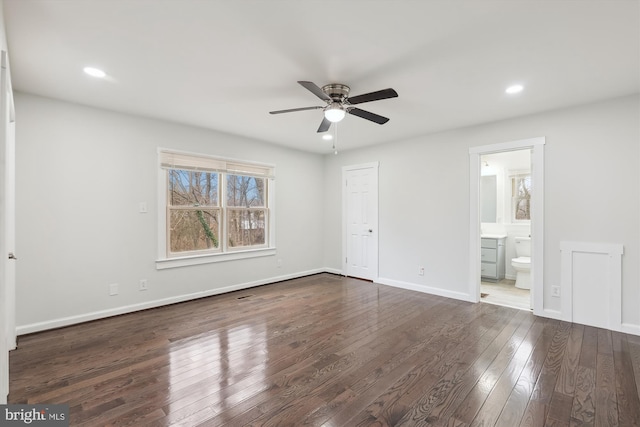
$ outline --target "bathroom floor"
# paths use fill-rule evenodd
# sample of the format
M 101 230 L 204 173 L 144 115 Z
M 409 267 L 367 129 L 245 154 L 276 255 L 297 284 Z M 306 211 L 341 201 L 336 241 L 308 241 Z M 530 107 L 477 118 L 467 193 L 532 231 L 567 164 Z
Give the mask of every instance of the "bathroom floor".
M 530 310 L 530 291 L 517 288 L 516 289 L 514 280 L 504 279 L 496 283 L 481 281 L 481 302 L 485 302 L 500 305 L 523 309 Z

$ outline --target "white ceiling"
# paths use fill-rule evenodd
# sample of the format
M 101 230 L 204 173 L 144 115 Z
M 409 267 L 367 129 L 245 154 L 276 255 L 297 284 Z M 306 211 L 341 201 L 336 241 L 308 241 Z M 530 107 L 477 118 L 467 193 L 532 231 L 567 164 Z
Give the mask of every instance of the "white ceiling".
M 460 127 L 636 93 L 640 91 L 640 1 L 634 0 L 571 1 L 407 0 L 235 0 L 3 0 L 14 89 L 83 104 L 219 130 L 314 152 L 329 152 L 331 143 L 322 141 L 316 131 L 323 115 L 320 109 L 272 116 L 268 111 L 324 104 L 295 81 L 310 80 L 321 86 L 333 82 L 350 85 L 352 96 L 392 86 L 400 97 L 358 105 L 365 109 L 392 119 L 383 126 L 349 115 L 339 124 L 339 150 L 398 140 Z M 100 67 L 109 74 L 106 80 L 96 80 L 81 72 L 86 65 Z M 503 90 L 512 83 L 522 83 L 526 89 L 517 96 L 506 95 Z

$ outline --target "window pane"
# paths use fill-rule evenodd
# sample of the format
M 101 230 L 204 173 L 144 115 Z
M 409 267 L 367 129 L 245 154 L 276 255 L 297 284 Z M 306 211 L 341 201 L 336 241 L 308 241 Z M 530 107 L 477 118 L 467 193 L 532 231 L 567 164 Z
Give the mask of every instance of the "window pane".
M 170 209 L 169 213 L 170 221 L 169 225 L 170 243 L 170 252 L 180 252 L 211 249 L 219 247 L 219 210 Z
M 518 220 L 530 220 L 530 199 L 519 199 L 516 206 L 515 219 Z
M 517 197 L 522 198 L 528 198 L 530 197 L 531 187 L 531 177 L 529 176 L 525 176 L 527 177 L 522 177 L 517 179 Z
M 198 172 L 185 170 L 169 169 L 169 204 L 172 206 L 218 206 L 218 173 L 212 172 Z
M 265 207 L 265 178 L 236 175 L 227 175 L 227 193 L 226 197 L 227 201 L 227 206 L 232 207 Z
M 265 224 L 266 210 L 230 209 L 228 212 L 228 241 L 229 247 L 238 247 L 247 246 L 264 245 L 266 241 L 265 236 Z
M 512 189 L 514 208 L 514 220 L 530 220 L 530 209 L 531 187 L 531 175 L 521 175 L 513 178 L 513 189 Z

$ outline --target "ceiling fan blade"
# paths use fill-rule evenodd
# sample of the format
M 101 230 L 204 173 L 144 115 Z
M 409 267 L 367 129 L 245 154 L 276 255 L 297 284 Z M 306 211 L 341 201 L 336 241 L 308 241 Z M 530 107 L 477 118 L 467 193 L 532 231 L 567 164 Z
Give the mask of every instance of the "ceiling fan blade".
M 313 107 L 306 107 L 290 109 L 272 111 L 268 113 L 271 114 L 277 114 L 293 112 L 300 111 L 310 110 L 321 109 L 325 107 L 319 106 L 315 106 Z
M 328 120 L 325 118 L 324 117 L 317 131 L 317 133 L 320 133 L 328 131 L 332 123 L 332 122 Z
M 325 101 L 332 101 L 332 100 L 327 94 L 323 92 L 321 88 L 316 85 L 315 83 L 308 81 L 298 81 L 298 83 L 314 94 L 319 98 Z
M 389 118 L 384 117 L 358 108 L 353 108 L 348 110 L 348 113 L 357 116 L 371 121 L 377 123 L 381 125 L 389 121 Z
M 348 98 L 347 101 L 352 105 L 368 102 L 385 99 L 391 98 L 398 97 L 397 92 L 391 88 L 385 89 L 360 95 Z

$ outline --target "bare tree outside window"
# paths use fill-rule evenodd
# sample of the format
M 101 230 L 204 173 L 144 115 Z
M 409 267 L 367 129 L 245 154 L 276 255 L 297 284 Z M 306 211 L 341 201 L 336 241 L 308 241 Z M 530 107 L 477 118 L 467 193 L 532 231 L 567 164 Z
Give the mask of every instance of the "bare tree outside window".
M 262 245 L 266 244 L 266 217 L 267 213 L 266 206 L 266 183 L 264 178 L 228 174 L 226 178 L 226 194 L 228 246 L 232 248 L 238 247 Z
M 219 224 L 220 213 L 218 191 L 219 174 L 215 172 L 205 172 L 171 169 L 168 174 L 169 183 L 168 188 L 169 192 L 168 197 L 169 245 L 170 252 L 185 252 L 210 249 L 219 247 L 220 223 Z
M 201 255 L 207 255 L 208 261 L 245 258 L 254 256 L 263 250 L 271 250 L 275 242 L 275 234 L 269 205 L 273 202 L 274 194 L 275 167 L 265 164 L 226 159 L 218 157 L 166 150 L 161 150 L 158 154 L 166 191 L 162 199 L 166 209 L 159 212 L 162 223 L 166 225 L 166 235 L 158 239 L 167 258 L 193 258 L 206 259 Z M 233 256 L 224 256 L 231 252 L 236 252 Z

